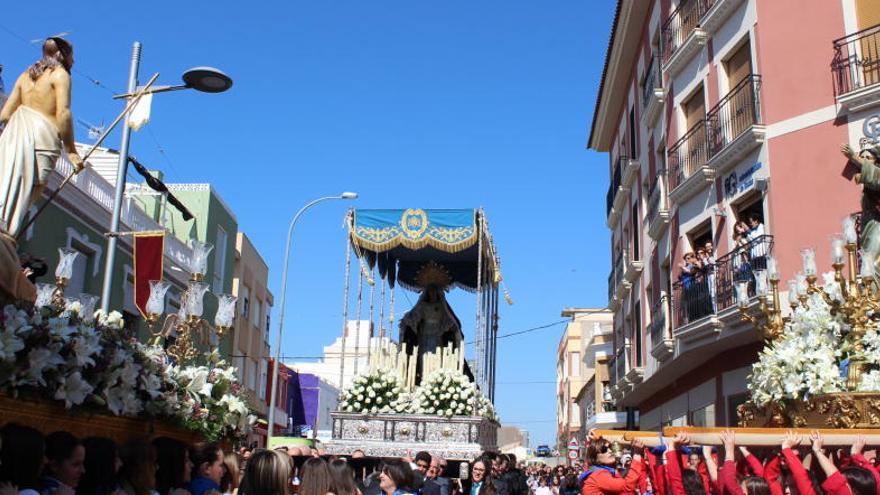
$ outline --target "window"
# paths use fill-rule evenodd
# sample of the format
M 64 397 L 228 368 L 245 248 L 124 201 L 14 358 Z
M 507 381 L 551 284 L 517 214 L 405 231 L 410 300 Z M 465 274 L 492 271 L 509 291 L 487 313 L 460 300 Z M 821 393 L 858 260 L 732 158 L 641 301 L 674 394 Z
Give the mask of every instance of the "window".
M 713 403 L 696 410 L 691 413 L 691 425 L 697 427 L 715 427 L 715 404 Z
M 745 43 L 730 56 L 724 63 L 727 74 L 728 87 L 730 91 L 741 81 L 752 73 L 750 40 L 746 39 Z
M 247 368 L 246 373 L 246 380 L 247 388 L 252 391 L 257 390 L 257 366 L 255 361 L 251 359 L 248 359 L 246 364 Z
M 246 319 L 248 318 L 249 314 L 250 307 L 249 294 L 249 289 L 245 286 L 243 286 L 241 301 L 242 302 L 241 307 L 241 316 Z
M 225 279 L 226 257 L 227 252 L 228 236 L 226 232 L 222 227 L 218 226 L 217 231 L 214 262 L 213 277 L 213 290 L 215 294 L 220 294 L 224 292 Z
M 640 260 L 640 245 L 639 224 L 640 220 L 639 216 L 638 203 L 632 205 L 632 213 L 631 217 L 632 227 L 632 253 L 630 254 L 631 260 L 636 261 Z
M 641 317 L 641 300 L 635 302 L 634 311 L 634 320 L 635 322 L 633 326 L 634 358 L 633 362 L 635 367 L 642 367 L 642 340 Z
M 630 154 L 629 158 L 636 159 L 637 155 L 637 148 L 636 125 L 635 120 L 634 107 L 631 107 L 629 114 L 629 138 L 630 144 L 629 148 Z
M 580 367 L 579 363 L 580 359 L 580 352 L 572 352 L 569 354 L 570 358 L 570 362 L 571 376 L 576 377 L 580 377 Z
M 254 306 L 252 312 L 253 319 L 252 320 L 254 326 L 259 328 L 262 320 L 261 315 L 261 304 L 260 299 L 254 298 Z
M 266 359 L 262 359 L 260 367 L 260 380 L 258 390 L 260 400 L 261 399 L 266 399 L 266 394 L 268 371 L 268 363 Z
M 727 410 L 726 425 L 737 425 L 738 419 L 738 414 L 737 410 L 739 406 L 747 402 L 749 397 L 747 393 L 728 396 L 727 401 Z
M 706 110 L 703 85 L 700 85 L 690 97 L 682 104 L 686 122 L 686 126 L 688 130 L 692 129 L 694 126 L 705 118 Z
M 266 321 L 266 325 L 265 330 L 267 339 L 269 335 L 271 330 L 271 325 L 270 308 L 272 307 L 267 307 Z

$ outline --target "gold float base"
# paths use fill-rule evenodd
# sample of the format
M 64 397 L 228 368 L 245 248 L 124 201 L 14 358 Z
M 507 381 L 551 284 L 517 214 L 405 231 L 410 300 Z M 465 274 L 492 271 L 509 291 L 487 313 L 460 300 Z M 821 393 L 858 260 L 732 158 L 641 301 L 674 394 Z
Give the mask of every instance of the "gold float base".
M 791 401 L 779 402 L 763 407 L 758 407 L 749 401 L 737 407 L 740 427 L 798 428 L 880 428 L 880 393 L 872 392 L 843 392 L 818 395 L 807 401 Z

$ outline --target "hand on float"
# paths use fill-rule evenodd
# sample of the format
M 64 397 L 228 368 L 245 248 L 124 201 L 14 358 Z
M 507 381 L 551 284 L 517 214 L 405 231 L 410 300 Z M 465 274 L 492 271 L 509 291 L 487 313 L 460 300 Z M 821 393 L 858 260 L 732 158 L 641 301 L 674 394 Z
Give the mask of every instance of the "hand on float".
M 639 439 L 634 439 L 631 443 L 631 448 L 633 455 L 633 460 L 637 460 L 641 461 L 642 457 L 642 453 L 645 447 L 643 441 Z
M 823 447 L 824 445 L 824 439 L 818 431 L 812 431 L 810 435 L 811 440 L 812 444 L 812 449 L 814 453 L 824 455 Z
M 782 441 L 781 446 L 782 449 L 791 449 L 796 447 L 801 444 L 802 439 L 801 435 L 797 434 L 792 430 L 788 430 Z
M 862 453 L 866 445 L 866 438 L 861 434 L 856 436 L 856 440 L 852 445 L 850 450 L 850 454 L 854 456 Z
M 672 450 L 678 450 L 683 445 L 689 445 L 690 441 L 688 434 L 684 432 L 678 432 L 672 441 Z

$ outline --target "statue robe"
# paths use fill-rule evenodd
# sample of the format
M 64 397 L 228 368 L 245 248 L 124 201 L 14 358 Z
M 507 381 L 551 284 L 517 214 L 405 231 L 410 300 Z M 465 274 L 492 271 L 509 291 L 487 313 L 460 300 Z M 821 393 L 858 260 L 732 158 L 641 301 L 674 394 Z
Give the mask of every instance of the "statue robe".
M 31 204 L 46 183 L 61 153 L 62 145 L 57 127 L 41 113 L 22 105 L 13 114 L 0 137 L 0 218 L 5 224 L 5 229 L 14 236 L 20 228 Z

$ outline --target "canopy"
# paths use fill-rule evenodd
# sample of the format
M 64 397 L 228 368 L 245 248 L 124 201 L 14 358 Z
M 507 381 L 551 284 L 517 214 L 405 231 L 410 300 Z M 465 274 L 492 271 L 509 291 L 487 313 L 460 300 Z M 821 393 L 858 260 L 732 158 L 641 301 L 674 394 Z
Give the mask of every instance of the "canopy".
M 471 209 L 353 209 L 350 216 L 350 238 L 355 250 L 371 267 L 378 265 L 379 274 L 393 287 L 396 281 L 410 289 L 418 291 L 425 287 L 422 278 L 426 265 L 435 265 L 449 277 L 449 284 L 471 291 L 478 290 L 478 271 L 482 276 L 482 285 L 497 285 L 501 279 L 496 256 L 482 211 Z M 478 268 L 482 261 L 483 268 Z

